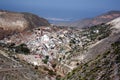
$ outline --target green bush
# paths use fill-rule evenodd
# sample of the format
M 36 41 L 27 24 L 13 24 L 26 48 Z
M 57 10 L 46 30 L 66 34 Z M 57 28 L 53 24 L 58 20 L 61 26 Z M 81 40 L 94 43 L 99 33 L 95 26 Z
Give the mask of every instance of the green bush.
M 45 59 L 41 61 L 43 61 L 46 65 L 49 59 L 49 56 L 45 56 Z
M 21 44 L 17 46 L 16 46 L 15 50 L 16 52 L 26 54 L 26 55 L 30 53 L 30 51 L 27 46 L 27 45 L 23 43 L 24 44 Z

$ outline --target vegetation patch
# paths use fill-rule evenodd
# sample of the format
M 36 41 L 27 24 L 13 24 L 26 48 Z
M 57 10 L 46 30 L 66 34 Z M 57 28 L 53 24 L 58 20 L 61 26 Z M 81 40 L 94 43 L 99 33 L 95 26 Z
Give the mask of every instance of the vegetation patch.
M 15 51 L 18 53 L 26 54 L 26 55 L 30 53 L 30 51 L 27 46 L 27 45 L 23 43 L 24 44 L 21 44 L 15 47 Z

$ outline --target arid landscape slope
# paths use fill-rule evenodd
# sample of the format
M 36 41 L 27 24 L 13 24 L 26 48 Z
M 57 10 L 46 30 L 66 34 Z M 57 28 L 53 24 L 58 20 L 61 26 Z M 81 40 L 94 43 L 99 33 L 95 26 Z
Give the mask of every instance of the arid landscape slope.
M 31 29 L 42 26 L 49 26 L 50 25 L 48 21 L 45 19 L 33 14 L 29 13 L 24 13 L 26 12 L 22 13 L 14 12 L 2 10 L 0 10 L 0 39 L 1 39 L 11 34 L 24 31 L 25 30 Z
M 120 49 L 119 51 L 120 45 L 120 30 L 119 32 L 120 28 L 119 26 L 120 22 L 120 17 L 119 17 L 108 23 L 106 23 L 112 25 L 111 30 L 112 28 L 112 32 L 110 36 L 100 41 L 99 41 L 90 48 L 89 49 L 87 53 L 86 53 L 87 55 L 85 59 L 86 62 L 81 64 L 81 65 L 68 74 L 64 79 L 65 80 L 89 80 L 87 79 L 92 80 L 119 80 L 120 78 L 119 73 L 120 75 L 119 67 L 120 69 L 120 61 L 119 63 L 120 59 Z

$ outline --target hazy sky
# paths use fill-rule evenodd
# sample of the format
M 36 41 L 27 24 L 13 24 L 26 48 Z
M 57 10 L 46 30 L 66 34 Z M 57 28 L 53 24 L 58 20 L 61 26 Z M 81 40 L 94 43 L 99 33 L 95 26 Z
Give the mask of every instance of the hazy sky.
M 34 13 L 38 15 L 49 19 L 61 21 L 63 20 L 67 21 L 71 19 L 75 20 L 78 19 L 87 18 L 95 16 L 108 11 L 113 10 L 120 10 L 120 0 L 0 0 L 0 9 L 10 10 L 12 11 L 25 12 L 29 12 Z

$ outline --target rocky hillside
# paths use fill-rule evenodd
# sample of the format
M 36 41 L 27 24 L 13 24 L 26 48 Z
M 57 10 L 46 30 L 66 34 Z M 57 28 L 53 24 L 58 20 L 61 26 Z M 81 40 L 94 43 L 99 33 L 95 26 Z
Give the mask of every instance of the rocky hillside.
M 108 12 L 93 18 L 89 18 L 81 20 L 75 21 L 76 22 L 65 23 L 61 23 L 57 25 L 63 26 L 67 26 L 76 27 L 83 28 L 92 26 L 97 25 L 102 23 L 106 23 L 118 17 L 120 17 L 120 11 L 112 11 Z
M 105 38 L 90 46 L 88 50 L 84 55 L 86 55 L 86 56 L 83 61 L 79 66 L 80 67 L 78 67 L 68 74 L 64 79 L 65 80 L 119 80 L 120 78 L 119 73 L 120 75 L 120 69 L 119 71 L 120 65 L 119 66 L 120 62 L 120 57 L 119 59 L 120 53 L 120 49 L 119 51 L 120 45 L 120 33 L 119 29 L 120 30 L 119 26 L 120 22 L 120 18 L 118 18 L 114 20 L 108 23 L 106 23 L 112 25 L 111 27 L 111 31 L 112 31 L 110 36 Z
M 111 44 L 111 48 L 107 50 L 102 55 L 102 53 L 95 58 L 90 61 L 89 61 L 86 63 L 81 64 L 80 66 L 75 69 L 64 78 L 64 80 L 120 80 L 120 75 L 119 77 L 120 71 L 120 37 L 117 41 Z
M 24 13 L 12 12 L 8 11 L 0 10 L 0 39 L 2 39 L 2 38 L 7 36 L 16 32 L 20 32 L 26 30 L 34 28 L 41 26 L 49 26 L 50 25 L 47 20 L 46 20 L 43 18 L 39 17 L 36 15 L 29 13 Z
M 44 73 L 41 72 L 36 70 L 36 67 L 35 69 L 32 65 L 25 63 L 27 62 L 21 61 L 20 63 L 19 59 L 15 60 L 15 59 L 8 56 L 9 53 L 13 54 L 12 53 L 12 52 L 5 50 L 0 47 L 0 80 L 50 80 L 53 78 L 49 76 Z

